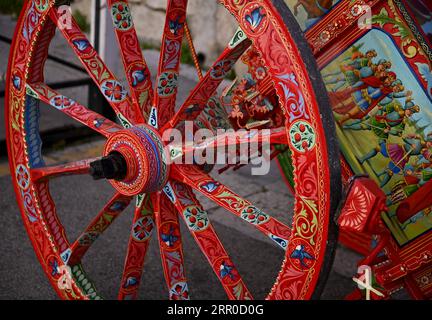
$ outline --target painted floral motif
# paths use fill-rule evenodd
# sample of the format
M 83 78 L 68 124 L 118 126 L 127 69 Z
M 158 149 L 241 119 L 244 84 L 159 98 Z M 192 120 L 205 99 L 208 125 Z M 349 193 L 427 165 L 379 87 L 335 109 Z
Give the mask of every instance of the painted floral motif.
M 35 0 L 35 5 L 36 9 L 40 12 L 43 12 L 48 9 L 49 5 L 49 0 Z
M 189 294 L 188 287 L 186 282 L 178 282 L 174 284 L 170 290 L 169 294 L 171 300 L 189 300 Z
M 183 213 L 188 227 L 193 231 L 200 231 L 204 230 L 208 227 L 209 223 L 208 216 L 207 218 L 207 213 L 199 207 L 197 206 L 190 206 L 185 209 Z
M 152 218 L 148 216 L 145 216 L 136 221 L 136 222 L 133 226 L 132 231 L 132 235 L 135 240 L 140 241 L 144 241 L 150 238 L 151 235 L 154 227 L 154 222 Z
M 60 110 L 62 110 L 70 107 L 74 105 L 75 103 L 75 101 L 69 98 L 62 95 L 59 95 L 54 97 L 50 100 L 50 104 L 56 108 Z
M 158 82 L 158 89 L 157 87 L 158 95 L 161 96 L 166 97 L 172 95 L 175 91 L 177 87 L 178 79 L 178 74 L 174 72 L 165 72 L 160 75 Z
M 305 152 L 312 149 L 315 145 L 316 140 L 316 136 L 313 128 L 308 122 L 304 121 L 298 121 L 292 124 L 290 130 L 289 128 L 290 141 L 292 145 L 297 151 L 301 152 Z
M 123 88 L 122 84 L 117 81 L 113 80 L 108 80 L 104 82 L 103 82 L 101 86 L 102 90 L 103 93 L 108 100 L 114 102 L 120 102 L 126 99 L 127 93 L 125 89 Z
M 244 26 L 246 27 L 245 31 L 255 36 L 262 33 L 268 25 L 268 21 L 266 17 L 265 9 L 257 3 L 252 3 L 244 7 L 243 12 L 243 16 L 245 21 Z
M 20 188 L 23 190 L 24 190 L 28 189 L 30 182 L 30 175 L 28 169 L 23 165 L 21 164 L 17 166 L 16 171 L 16 179 Z
M 269 216 L 259 209 L 253 206 L 249 206 L 242 210 L 241 215 L 242 219 L 243 219 L 253 224 L 258 225 L 266 222 L 269 220 Z
M 234 63 L 234 61 L 228 60 L 222 60 L 216 64 L 210 72 L 211 77 L 217 80 L 224 78 L 231 70 Z
M 111 9 L 111 12 L 114 25 L 116 28 L 123 31 L 128 30 L 133 26 L 133 23 L 130 10 L 127 4 L 123 2 L 119 2 L 119 3 L 114 4 Z

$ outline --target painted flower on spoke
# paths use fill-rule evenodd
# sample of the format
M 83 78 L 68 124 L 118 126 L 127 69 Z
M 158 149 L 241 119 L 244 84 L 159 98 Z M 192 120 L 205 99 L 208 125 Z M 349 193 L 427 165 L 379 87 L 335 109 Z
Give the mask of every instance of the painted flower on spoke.
M 300 120 L 292 124 L 289 130 L 290 141 L 293 147 L 298 151 L 303 153 L 309 150 L 313 149 L 316 143 L 316 137 L 315 132 L 312 126 L 308 122 Z
M 132 235 L 135 240 L 140 241 L 144 241 L 148 239 L 152 233 L 154 226 L 154 222 L 152 218 L 147 216 L 139 219 L 134 225 L 132 231 Z
M 175 284 L 174 284 L 170 291 L 170 299 L 173 300 L 189 300 L 189 295 L 187 283 L 183 282 L 179 282 Z
M 123 31 L 128 30 L 133 26 L 133 23 L 131 15 L 130 10 L 127 4 L 123 2 L 119 2 L 119 3 L 114 4 L 111 9 L 111 12 L 114 25 L 116 28 Z
M 104 82 L 103 82 L 101 86 L 102 90 L 103 93 L 108 100 L 114 102 L 121 102 L 125 99 L 127 94 L 125 89 L 123 88 L 122 84 L 117 81 L 113 80 L 108 80 Z
M 225 77 L 231 70 L 234 63 L 233 61 L 229 60 L 222 60 L 216 64 L 211 71 L 210 75 L 211 75 L 212 78 L 217 79 L 221 79 Z
M 20 188 L 23 190 L 29 189 L 28 188 L 30 184 L 30 174 L 26 166 L 25 166 L 21 164 L 17 166 L 16 171 L 16 179 Z
M 167 97 L 175 93 L 176 88 L 177 90 L 178 78 L 178 74 L 174 72 L 165 72 L 160 75 L 158 82 L 158 86 L 157 89 L 158 95 L 163 97 Z
M 56 108 L 57 109 L 61 110 L 66 109 L 74 105 L 75 103 L 75 101 L 67 97 L 60 95 L 54 97 L 50 100 L 50 104 Z
M 207 214 L 204 210 L 197 206 L 189 206 L 183 212 L 186 223 L 190 230 L 195 231 L 200 231 L 204 230 L 208 227 L 209 223 L 208 219 Z
M 244 220 L 256 225 L 258 225 L 264 223 L 268 221 L 270 217 L 262 211 L 259 209 L 253 206 L 248 206 L 241 212 L 241 216 Z

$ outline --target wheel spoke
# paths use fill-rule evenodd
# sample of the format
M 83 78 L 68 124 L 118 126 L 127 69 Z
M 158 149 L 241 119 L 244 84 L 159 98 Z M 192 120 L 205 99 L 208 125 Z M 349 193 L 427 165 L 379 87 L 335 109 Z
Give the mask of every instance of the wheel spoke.
M 162 39 L 157 80 L 157 88 L 155 94 L 154 101 L 152 110 L 150 116 L 150 124 L 157 128 L 163 126 L 174 114 L 174 110 L 176 101 L 180 62 L 182 42 L 184 34 L 184 26 L 186 19 L 187 0 L 168 0 L 166 12 L 166 17 Z
M 186 184 L 199 192 L 225 209 L 244 220 L 252 225 L 271 239 L 282 248 L 286 249 L 291 232 L 290 228 L 281 222 L 265 213 L 261 210 L 253 205 L 247 200 L 236 194 L 227 187 L 214 179 L 207 174 L 201 171 L 194 166 L 188 165 L 174 165 L 171 166 L 171 178 Z
M 180 108 L 174 116 L 165 126 L 162 131 L 166 129 L 176 127 L 181 120 L 194 120 L 204 108 L 209 99 L 215 94 L 218 87 L 225 77 L 230 72 L 237 61 L 250 45 L 251 41 L 247 38 L 243 36 L 239 36 L 239 34 L 245 34 L 239 28 L 230 43 L 225 49 L 205 75 L 201 81 L 196 85 Z
M 124 196 L 119 193 L 116 193 L 92 221 L 85 230 L 71 246 L 69 251 L 70 257 L 67 261 L 69 265 L 74 265 L 80 262 L 82 258 L 91 246 L 96 240 L 115 220 L 124 209 L 129 205 L 131 198 Z
M 35 183 L 62 176 L 71 175 L 78 175 L 89 174 L 90 168 L 90 163 L 98 159 L 99 158 L 94 158 L 90 159 L 82 160 L 58 165 L 35 168 L 31 169 L 31 179 Z
M 75 53 L 86 69 L 88 73 L 113 109 L 123 126 L 127 127 L 134 123 L 144 123 L 145 121 L 142 113 L 138 106 L 132 103 L 126 89 L 122 85 L 104 63 L 96 51 L 92 46 L 87 38 L 80 29 L 74 18 L 71 18 L 71 26 L 67 28 L 61 25 L 61 13 L 54 9 L 50 9 L 50 14 L 51 18 L 56 24 Z
M 128 300 L 137 298 L 142 276 L 145 258 L 147 253 L 149 244 L 154 228 L 154 214 L 153 209 L 151 206 L 151 200 L 149 195 L 137 195 L 137 200 L 128 246 L 120 288 L 118 296 L 120 300 L 128 299 Z
M 222 285 L 229 298 L 235 300 L 251 300 L 252 296 L 243 281 L 237 269 L 234 265 L 216 233 L 216 232 L 209 219 L 207 213 L 196 198 L 191 188 L 185 185 L 174 181 L 172 184 L 168 184 L 165 190 L 168 196 L 175 206 L 185 222 L 196 242 L 207 259 Z M 175 197 L 169 197 L 172 193 Z
M 251 145 L 262 146 L 263 143 L 274 144 L 280 144 L 287 145 L 288 143 L 285 127 L 276 128 L 267 130 L 255 131 L 249 131 L 241 130 L 236 132 L 234 131 L 229 131 L 221 135 L 217 135 L 206 139 L 204 141 L 193 144 L 189 144 L 185 143 L 178 146 L 174 145 L 170 145 L 169 148 L 171 160 L 175 160 L 182 156 L 194 155 L 198 152 L 201 153 L 205 150 L 211 150 L 209 149 L 217 150 L 217 148 L 224 150 L 228 147 L 239 147 L 243 145 Z
M 115 132 L 122 129 L 119 125 L 92 111 L 73 100 L 65 96 L 60 94 L 43 83 L 37 83 L 33 84 L 27 84 L 27 93 L 50 105 L 64 113 L 72 118 L 107 137 L 108 137 Z
M 152 83 L 148 67 L 143 56 L 139 40 L 137 36 L 129 6 L 127 0 L 108 0 L 111 15 L 113 22 L 115 32 L 120 49 L 123 64 L 134 104 L 139 106 L 145 116 L 148 117 L 149 110 L 153 95 Z
M 169 298 L 173 300 L 189 300 L 189 292 L 184 269 L 184 259 L 179 221 L 176 209 L 173 205 L 163 193 L 159 192 L 151 194 L 158 233 L 159 245 L 165 280 L 169 291 Z

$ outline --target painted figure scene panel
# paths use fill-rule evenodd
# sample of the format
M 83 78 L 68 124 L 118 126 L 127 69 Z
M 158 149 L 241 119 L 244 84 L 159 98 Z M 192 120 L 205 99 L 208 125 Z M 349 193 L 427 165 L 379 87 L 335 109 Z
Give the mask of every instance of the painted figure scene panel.
M 314 25 L 325 15 L 330 12 L 334 5 L 335 5 L 342 0 L 285 0 L 285 2 L 292 12 L 296 18 L 302 30 L 306 30 Z
M 432 228 L 432 218 L 431 209 L 424 210 L 403 224 L 399 223 L 395 214 L 398 204 L 411 195 L 432 178 L 432 109 L 431 92 L 427 93 L 419 83 L 416 75 L 407 63 L 395 44 L 387 34 L 374 28 L 323 69 L 322 73 L 329 95 L 337 124 L 338 136 L 343 154 L 356 174 L 365 173 L 374 178 L 387 195 L 387 201 L 390 211 L 385 219 L 399 243 L 404 244 Z M 430 70 L 430 66 L 417 63 L 418 72 L 424 69 Z

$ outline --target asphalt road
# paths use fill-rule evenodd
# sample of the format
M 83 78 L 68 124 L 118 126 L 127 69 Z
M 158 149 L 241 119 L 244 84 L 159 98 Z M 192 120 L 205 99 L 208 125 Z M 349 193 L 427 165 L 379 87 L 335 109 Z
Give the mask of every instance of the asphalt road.
M 47 280 L 34 253 L 26 233 L 16 204 L 10 177 L 0 177 L 0 211 L 2 215 L 2 224 L 0 224 L 0 299 L 57 299 Z M 271 287 L 282 261 L 284 252 L 242 221 L 231 219 L 230 213 L 203 202 L 209 210 L 210 217 L 223 243 L 251 291 L 256 298 L 264 298 Z M 61 220 L 65 226 L 69 239 L 74 239 L 109 198 L 114 190 L 105 182 L 93 182 L 90 177 L 68 177 L 52 181 L 51 191 Z M 93 246 L 85 257 L 83 264 L 103 297 L 114 300 L 119 285 L 132 215 L 132 208 L 128 208 Z M 194 242 L 187 229 L 183 226 L 183 238 L 186 264 L 185 268 L 189 283 L 191 297 L 199 299 L 225 299 L 225 294 L 204 257 Z M 291 199 L 285 192 L 275 193 L 275 189 L 283 190 L 282 181 L 275 181 L 275 170 L 269 176 L 259 179 L 249 177 L 248 169 L 227 175 L 223 181 L 242 194 L 249 194 L 249 198 L 271 214 L 280 215 L 280 206 Z M 345 248 L 340 247 L 322 299 L 341 299 L 354 288 L 354 284 L 350 278 L 354 270 L 358 256 Z M 167 295 L 163 278 L 157 243 L 153 238 L 146 262 L 140 295 L 140 299 L 165 299 Z M 250 179 L 255 179 L 255 189 L 239 191 L 238 186 L 250 184 Z M 262 188 L 265 184 L 270 187 Z

